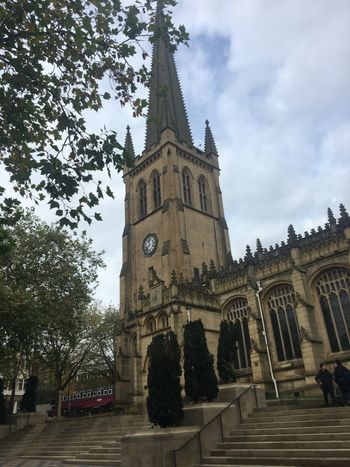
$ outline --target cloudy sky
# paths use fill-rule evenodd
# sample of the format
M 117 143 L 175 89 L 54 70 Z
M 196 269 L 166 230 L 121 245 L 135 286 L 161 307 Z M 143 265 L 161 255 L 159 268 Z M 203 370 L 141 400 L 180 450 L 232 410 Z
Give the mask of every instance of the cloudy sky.
M 248 243 L 255 249 L 256 237 L 260 238 L 264 247 L 286 240 L 288 224 L 293 223 L 298 234 L 326 223 L 326 208 L 331 206 L 338 216 L 338 204 L 343 201 L 350 210 L 350 0 L 200 0 L 180 0 L 174 14 L 176 22 L 185 24 L 190 34 L 190 48 L 182 46 L 175 56 L 195 145 L 203 145 L 205 119 L 209 119 L 220 155 L 221 184 L 234 259 L 242 256 Z M 124 223 L 123 201 L 124 191 L 121 177 L 117 174 L 112 181 L 117 195 L 115 200 L 108 200 L 100 207 L 104 222 L 84 227 L 93 239 L 96 249 L 105 249 L 106 270 L 101 273 L 96 296 L 104 302 L 118 304 L 119 278 L 121 263 L 121 236 Z M 127 123 L 131 126 L 136 153 L 143 151 L 145 120 L 133 120 L 129 109 L 120 109 L 114 101 L 109 103 L 99 115 L 90 115 L 90 124 L 97 128 L 104 125 L 117 131 L 123 141 Z M 47 208 L 41 207 L 38 213 L 47 219 Z

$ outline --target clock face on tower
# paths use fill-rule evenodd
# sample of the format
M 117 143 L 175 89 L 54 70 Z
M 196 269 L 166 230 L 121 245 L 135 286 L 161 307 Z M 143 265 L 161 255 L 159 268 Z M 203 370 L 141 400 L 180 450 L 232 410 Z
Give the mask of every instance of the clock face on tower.
M 148 256 L 152 256 L 155 252 L 157 248 L 158 242 L 158 240 L 156 234 L 150 233 L 145 238 L 143 242 L 143 249 L 144 255 Z

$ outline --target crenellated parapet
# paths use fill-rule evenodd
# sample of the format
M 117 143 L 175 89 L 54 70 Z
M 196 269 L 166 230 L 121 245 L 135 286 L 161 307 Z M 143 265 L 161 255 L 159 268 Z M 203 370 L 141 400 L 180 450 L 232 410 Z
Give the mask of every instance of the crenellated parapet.
M 297 234 L 293 226 L 289 226 L 287 232 L 287 240 L 264 249 L 260 239 L 257 239 L 255 253 L 247 244 L 245 257 L 234 261 L 230 252 L 225 266 L 217 266 L 212 259 L 210 264 L 203 263 L 201 274 L 194 278 L 190 284 L 201 283 L 203 287 L 210 287 L 212 292 L 221 293 L 233 288 L 238 288 L 249 284 L 252 267 L 256 278 L 261 278 L 292 271 L 297 266 L 291 253 L 292 249 L 298 249 L 299 253 L 300 263 L 306 266 L 316 258 L 325 258 L 337 253 L 346 252 L 350 246 L 345 230 L 350 228 L 350 218 L 344 206 L 340 204 L 340 217 L 336 219 L 332 211 L 328 208 L 328 222 L 324 225 L 303 234 Z

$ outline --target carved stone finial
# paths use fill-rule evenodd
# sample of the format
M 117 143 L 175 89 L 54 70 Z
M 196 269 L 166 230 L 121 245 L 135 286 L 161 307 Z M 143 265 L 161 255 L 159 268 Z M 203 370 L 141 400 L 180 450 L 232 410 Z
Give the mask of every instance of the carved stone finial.
M 250 245 L 247 245 L 246 248 L 246 254 L 244 259 L 248 262 L 248 264 L 254 263 L 253 262 L 253 258 L 254 260 Z
M 314 307 L 313 305 L 308 302 L 303 298 L 299 292 L 295 292 L 294 306 L 297 307 L 301 305 L 307 307 L 305 308 L 313 309 Z M 306 271 L 301 271 L 304 272 Z
M 171 275 L 171 280 L 170 285 L 177 285 L 177 275 L 175 270 L 172 270 Z
M 215 276 L 217 272 L 215 264 L 213 259 L 211 259 L 210 262 L 209 269 L 211 278 Z
M 300 342 L 306 341 L 312 343 L 322 343 L 322 341 L 317 340 L 311 337 L 310 335 L 303 326 L 300 326 L 299 330 L 300 338 Z
M 145 298 L 144 289 L 142 285 L 140 285 L 138 293 L 138 299 L 141 300 Z
M 350 227 L 350 217 L 344 205 L 344 204 L 341 203 L 339 207 L 340 212 L 339 225 L 339 226 L 343 228 Z
M 328 208 L 327 211 L 328 222 L 330 225 L 334 225 L 336 224 L 336 220 L 332 210 L 330 209 L 332 208 Z
M 265 349 L 260 348 L 253 338 L 251 338 L 250 341 L 250 352 L 255 351 L 260 354 L 263 354 L 267 353 Z
M 258 254 L 261 253 L 263 253 L 263 249 L 262 244 L 259 238 L 257 238 L 256 243 L 256 250 Z
M 288 228 L 288 245 L 292 247 L 297 247 L 298 243 L 298 241 L 296 233 L 294 228 L 292 224 L 290 224 Z

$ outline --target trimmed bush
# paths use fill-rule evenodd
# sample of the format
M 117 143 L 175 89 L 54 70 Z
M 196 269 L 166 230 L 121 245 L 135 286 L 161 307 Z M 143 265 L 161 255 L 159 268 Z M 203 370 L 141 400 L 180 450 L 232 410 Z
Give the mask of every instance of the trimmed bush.
M 20 410 L 23 412 L 35 412 L 36 410 L 36 401 L 37 393 L 36 395 L 38 384 L 38 377 L 36 376 L 31 376 L 27 379 L 25 392 L 21 400 L 20 406 Z
M 184 331 L 184 361 L 185 389 L 186 395 L 191 402 L 206 401 L 212 401 L 217 397 L 218 389 L 217 380 L 213 365 L 213 357 L 209 352 L 207 345 L 206 338 L 202 322 L 200 319 L 186 324 Z
M 7 419 L 7 413 L 6 409 L 4 396 L 3 392 L 4 390 L 4 386 L 3 379 L 0 378 L 0 424 L 5 424 Z
M 220 382 L 224 384 L 231 383 L 235 381 L 234 374 L 234 362 L 235 336 L 235 332 L 233 323 L 225 321 L 221 321 L 220 328 L 220 332 L 218 344 L 217 361 L 217 366 Z
M 180 361 L 181 353 L 176 336 L 172 330 L 166 334 L 162 334 L 154 336 L 151 343 L 148 348 L 149 365 L 148 374 L 148 386 L 147 409 L 150 422 L 163 428 L 168 427 L 179 426 L 184 418 L 180 381 L 181 371 Z

